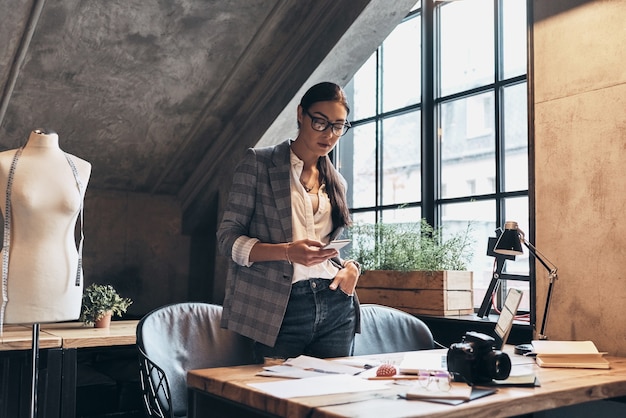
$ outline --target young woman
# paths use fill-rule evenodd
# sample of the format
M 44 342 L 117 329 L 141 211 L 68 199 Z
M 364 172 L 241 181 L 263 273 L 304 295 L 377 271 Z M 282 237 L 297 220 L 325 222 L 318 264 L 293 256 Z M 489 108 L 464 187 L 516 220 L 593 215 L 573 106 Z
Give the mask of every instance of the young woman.
M 334 83 L 325 82 L 313 86 L 305 93 L 297 109 L 298 135 L 275 146 L 249 150 L 236 169 L 226 209 L 217 235 L 220 252 L 231 258 L 226 285 L 222 326 L 254 339 L 256 359 L 262 362 L 264 357 L 287 358 L 303 354 L 323 358 L 350 355 L 354 334 L 359 329 L 359 307 L 354 292 L 361 269 L 356 261 L 339 259 L 337 250 L 322 248 L 350 222 L 345 182 L 328 158 L 328 154 L 350 126 L 347 120 L 349 109 L 344 91 Z

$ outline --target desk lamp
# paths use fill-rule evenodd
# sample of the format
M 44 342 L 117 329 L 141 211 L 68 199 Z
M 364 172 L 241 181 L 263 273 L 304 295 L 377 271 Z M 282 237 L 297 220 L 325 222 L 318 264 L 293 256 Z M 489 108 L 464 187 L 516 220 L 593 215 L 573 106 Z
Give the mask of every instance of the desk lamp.
M 519 255 L 523 254 L 522 243 L 527 247 L 529 251 L 549 272 L 549 284 L 542 322 L 541 328 L 539 333 L 538 338 L 544 340 L 548 337 L 544 334 L 551 300 L 554 283 L 558 278 L 556 266 L 545 258 L 530 242 L 526 240 L 524 232 L 518 228 L 517 222 L 511 221 L 505 222 L 504 230 L 495 245 L 494 252 L 507 255 Z

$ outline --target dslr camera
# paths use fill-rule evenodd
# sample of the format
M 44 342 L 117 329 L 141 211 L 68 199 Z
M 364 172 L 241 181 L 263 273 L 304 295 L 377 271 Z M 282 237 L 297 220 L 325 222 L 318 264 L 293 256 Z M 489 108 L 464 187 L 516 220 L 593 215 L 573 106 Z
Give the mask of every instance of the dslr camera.
M 493 379 L 500 380 L 508 378 L 511 370 L 511 360 L 507 354 L 495 349 L 495 339 L 485 334 L 473 331 L 467 332 L 461 342 L 452 344 L 447 354 L 447 366 L 448 370 L 454 377 L 455 381 L 463 381 L 469 384 L 482 383 L 490 383 Z

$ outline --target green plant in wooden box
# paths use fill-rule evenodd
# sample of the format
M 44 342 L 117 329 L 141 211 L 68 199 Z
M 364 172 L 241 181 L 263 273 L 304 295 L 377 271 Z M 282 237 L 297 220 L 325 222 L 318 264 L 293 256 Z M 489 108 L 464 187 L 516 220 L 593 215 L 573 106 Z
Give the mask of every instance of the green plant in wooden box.
M 441 315 L 473 313 L 473 299 L 472 295 L 473 273 L 466 270 L 473 255 L 473 244 L 471 224 L 456 233 L 444 234 L 443 228 L 433 228 L 423 219 L 418 223 L 376 224 L 354 224 L 348 231 L 353 243 L 348 257 L 360 261 L 364 273 L 358 284 L 359 299 L 364 303 L 375 303 L 397 307 L 411 313 Z
M 84 289 L 82 300 L 81 312 L 79 320 L 87 324 L 93 324 L 107 316 L 116 315 L 121 316 L 128 308 L 132 304 L 132 300 L 128 298 L 124 298 L 119 295 L 112 285 L 96 284 L 92 284 Z

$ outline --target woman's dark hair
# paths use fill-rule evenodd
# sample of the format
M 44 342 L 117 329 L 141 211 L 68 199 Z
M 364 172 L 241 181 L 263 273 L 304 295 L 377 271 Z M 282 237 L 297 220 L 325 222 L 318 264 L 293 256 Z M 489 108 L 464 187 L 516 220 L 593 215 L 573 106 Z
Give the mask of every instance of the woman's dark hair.
M 329 197 L 332 208 L 332 218 L 334 228 L 342 227 L 350 225 L 351 221 L 346 196 L 346 188 L 340 177 L 327 155 L 318 160 L 317 167 L 319 171 L 320 179 L 320 183 L 326 183 L 326 192 Z M 300 104 L 304 110 L 308 110 L 314 103 L 325 101 L 332 101 L 341 103 L 346 109 L 348 115 L 350 110 L 345 92 L 339 85 L 331 82 L 322 82 L 311 87 L 302 97 Z
M 341 103 L 346 109 L 348 114 L 350 113 L 350 109 L 348 105 L 346 94 L 340 86 L 334 83 L 328 82 L 321 82 L 311 87 L 302 97 L 300 104 L 304 110 L 308 110 L 314 103 L 325 101 L 332 101 Z

